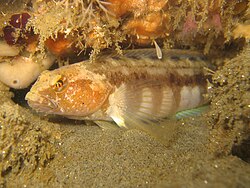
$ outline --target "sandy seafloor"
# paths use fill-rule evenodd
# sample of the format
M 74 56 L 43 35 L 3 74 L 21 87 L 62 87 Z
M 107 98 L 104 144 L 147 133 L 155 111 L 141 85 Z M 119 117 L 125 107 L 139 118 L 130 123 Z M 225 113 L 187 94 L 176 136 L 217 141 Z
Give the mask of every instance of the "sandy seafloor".
M 138 131 L 129 131 L 125 132 L 121 131 L 111 132 L 103 131 L 94 126 L 88 127 L 79 125 L 75 126 L 65 124 L 62 128 L 66 135 L 62 140 L 59 149 L 62 152 L 44 169 L 43 169 L 36 175 L 37 179 L 31 179 L 28 181 L 24 178 L 20 177 L 12 184 L 24 184 L 36 186 L 71 187 L 135 187 L 139 186 L 146 187 L 183 187 L 207 187 L 211 186 L 218 187 L 247 187 L 250 183 L 250 179 L 249 174 L 250 170 L 250 166 L 236 157 L 230 156 L 219 158 L 213 158 L 211 153 L 207 149 L 205 145 L 207 141 L 206 128 L 197 121 L 197 125 L 185 125 L 193 127 L 189 128 L 183 126 L 180 131 L 176 140 L 168 147 L 163 146 L 148 136 Z M 48 185 L 45 181 L 44 180 L 50 181 Z
M 2 153 L 1 158 L 2 176 L 1 182 L 3 187 L 250 187 L 250 164 L 235 156 L 228 154 L 217 154 L 221 152 L 216 151 L 216 144 L 211 148 L 212 139 L 209 132 L 209 127 L 204 117 L 196 118 L 188 118 L 172 124 L 175 129 L 171 132 L 166 133 L 171 139 L 163 144 L 143 132 L 135 130 L 103 130 L 94 125 L 84 125 L 84 122 L 57 118 L 51 118 L 40 116 L 34 113 L 25 107 L 20 107 L 10 100 L 10 94 L 7 88 L 1 86 L 1 108 L 0 106 L 1 116 L 0 120 L 1 126 L 1 145 Z M 2 149 L 7 146 L 12 149 Z

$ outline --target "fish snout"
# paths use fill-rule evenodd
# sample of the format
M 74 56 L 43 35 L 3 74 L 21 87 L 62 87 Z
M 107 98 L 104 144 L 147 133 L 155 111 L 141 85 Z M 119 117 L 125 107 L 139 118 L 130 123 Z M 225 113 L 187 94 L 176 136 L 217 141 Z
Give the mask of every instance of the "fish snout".
M 32 92 L 26 93 L 25 100 L 27 100 L 29 106 L 35 110 L 41 112 L 49 113 L 50 112 L 56 109 L 57 109 L 58 105 L 57 104 L 54 100 L 49 98 L 49 97 L 41 95 L 37 95 L 39 94 Z

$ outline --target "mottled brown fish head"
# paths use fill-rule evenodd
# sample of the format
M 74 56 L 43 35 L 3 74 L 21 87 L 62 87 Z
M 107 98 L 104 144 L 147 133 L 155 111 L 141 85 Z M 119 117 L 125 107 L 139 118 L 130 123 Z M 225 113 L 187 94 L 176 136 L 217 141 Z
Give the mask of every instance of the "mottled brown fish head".
M 105 79 L 105 77 L 88 71 L 82 66 L 71 65 L 64 67 L 51 71 L 44 71 L 40 76 L 29 92 L 26 96 L 26 99 L 31 107 L 37 111 L 42 112 L 49 114 L 56 114 L 66 116 L 80 116 L 82 117 L 90 115 L 95 112 L 99 110 L 103 105 L 107 99 L 112 89 L 109 83 Z

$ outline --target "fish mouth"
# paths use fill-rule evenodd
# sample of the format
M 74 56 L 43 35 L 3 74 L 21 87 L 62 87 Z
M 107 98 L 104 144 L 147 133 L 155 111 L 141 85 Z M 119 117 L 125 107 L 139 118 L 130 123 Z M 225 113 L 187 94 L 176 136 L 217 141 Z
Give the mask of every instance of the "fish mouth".
M 39 94 L 31 92 L 29 92 L 25 97 L 25 98 L 27 101 L 29 106 L 35 110 L 39 112 L 52 113 L 58 108 L 58 106 L 56 102 L 52 99 L 47 96 L 46 96 Z

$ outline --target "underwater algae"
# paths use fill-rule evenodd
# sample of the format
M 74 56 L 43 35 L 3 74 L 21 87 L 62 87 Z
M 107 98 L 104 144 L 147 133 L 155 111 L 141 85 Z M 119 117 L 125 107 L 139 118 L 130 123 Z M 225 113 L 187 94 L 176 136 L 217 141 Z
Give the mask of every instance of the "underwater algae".
M 208 96 L 211 100 L 211 111 L 199 118 L 188 118 L 177 122 L 175 132 L 167 147 L 145 133 L 135 130 L 124 131 L 120 130 L 112 131 L 104 131 L 94 125 L 85 125 L 82 121 L 76 122 L 63 119 L 55 120 L 35 114 L 24 105 L 17 104 L 11 100 L 13 93 L 9 91 L 9 87 L 1 84 L 0 93 L 1 155 L 0 159 L 1 177 L 1 186 L 6 187 L 26 186 L 31 187 L 81 187 L 96 187 L 113 185 L 117 187 L 133 187 L 137 186 L 148 187 L 171 187 L 175 186 L 202 187 L 210 186 L 225 187 L 248 187 L 250 183 L 250 174 L 249 159 L 249 103 L 249 35 L 246 31 L 249 25 L 249 2 L 245 0 L 241 1 L 226 1 L 220 0 L 202 1 L 160 1 L 156 2 L 147 0 L 137 1 L 133 0 L 125 1 L 126 6 L 121 6 L 122 1 L 116 0 L 100 1 L 96 0 L 28 1 L 17 0 L 13 1 L 1 1 L 0 8 L 4 16 L 0 17 L 1 27 L 4 28 L 14 14 L 28 12 L 31 16 L 24 31 L 15 28 L 16 37 L 22 39 L 27 30 L 32 39 L 13 44 L 21 48 L 21 55 L 30 54 L 34 56 L 49 53 L 54 54 L 57 60 L 69 58 L 71 63 L 83 57 L 85 50 L 96 54 L 107 48 L 120 51 L 126 47 L 133 48 L 154 47 L 154 40 L 160 47 L 171 48 L 192 48 L 216 55 L 222 58 L 219 69 L 213 73 L 212 89 Z M 235 150 L 236 146 L 245 152 L 241 153 Z M 4 34 L 1 28 L 0 34 L 3 38 Z M 15 90 L 15 96 L 20 91 Z M 1 61 L 6 58 L 1 57 Z
M 54 159 L 55 150 L 53 146 L 55 139 L 60 136 L 59 131 L 57 134 L 56 130 L 52 131 L 51 128 L 43 126 L 41 127 L 42 122 L 40 119 L 36 121 L 34 117 L 33 117 L 31 122 L 30 120 L 32 116 L 27 110 L 14 103 L 11 99 L 13 95 L 6 86 L 1 84 L 0 94 L 1 94 L 0 120 L 1 130 L 1 140 L 0 144 L 1 152 L 1 184 L 5 185 L 2 178 L 10 173 L 15 174 L 19 174 L 21 171 L 26 170 L 30 173 L 37 169 L 39 167 L 44 167 L 53 157 Z
M 28 20 L 25 31 L 23 28 L 16 28 L 12 35 L 19 39 L 16 44 L 20 41 L 20 38 L 26 38 L 22 43 L 28 47 L 32 44 L 36 44 L 35 52 L 44 53 L 46 49 L 58 56 L 66 57 L 83 52 L 88 48 L 92 47 L 93 53 L 98 53 L 103 49 L 107 48 L 120 49 L 126 47 L 145 47 L 154 46 L 154 40 L 160 45 L 173 48 L 190 47 L 204 50 L 205 54 L 212 50 L 224 49 L 224 43 L 231 43 L 233 34 L 232 31 L 236 25 L 241 23 L 247 18 L 245 14 L 247 11 L 247 0 L 237 1 L 209 0 L 211 1 L 170 1 L 162 0 L 158 1 L 150 0 L 125 0 L 127 1 L 113 0 L 102 1 L 98 0 L 67 0 L 45 1 L 26 1 L 17 0 L 2 2 L 2 11 L 4 15 L 0 21 L 0 23 L 4 29 L 13 15 L 26 12 L 31 16 Z M 9 11 L 8 5 L 15 8 Z
M 211 127 L 211 137 L 212 142 L 216 145 L 216 151 L 230 153 L 233 144 L 240 144 L 242 140 L 247 140 L 247 138 L 249 143 L 250 124 L 249 120 L 250 116 L 250 78 L 250 48 L 248 43 L 245 49 L 236 57 L 225 61 L 224 67 L 222 67 L 213 74 L 213 77 L 211 91 L 209 94 L 211 98 L 211 109 L 208 115 L 208 120 Z M 221 147 L 220 151 L 217 147 Z M 249 152 L 248 155 L 249 158 Z

